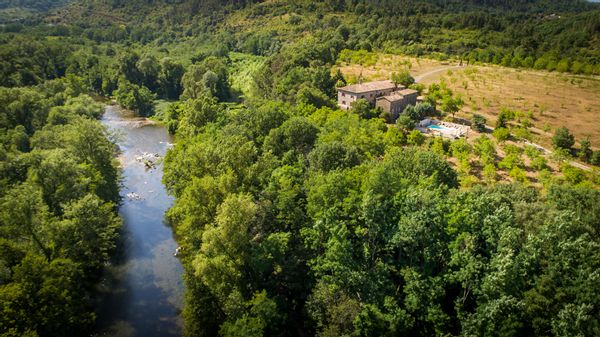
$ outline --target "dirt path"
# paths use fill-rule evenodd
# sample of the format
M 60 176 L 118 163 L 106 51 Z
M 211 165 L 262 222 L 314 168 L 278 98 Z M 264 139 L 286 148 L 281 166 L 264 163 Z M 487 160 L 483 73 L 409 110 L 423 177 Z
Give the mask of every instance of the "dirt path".
M 590 167 L 586 165 L 582 164 L 578 162 L 572 161 L 570 161 L 570 165 L 586 171 L 590 171 L 594 170 Z
M 449 70 L 455 69 L 462 68 L 462 66 L 455 65 L 453 66 L 445 66 L 434 69 L 424 73 L 414 76 L 415 82 L 419 82 L 428 77 L 435 74 Z
M 571 160 L 567 162 L 571 165 L 575 167 L 589 172 L 593 171 L 593 168 L 589 166 L 582 163 L 575 161 Z M 525 144 L 529 144 L 534 146 L 541 150 L 548 155 L 552 155 L 553 151 L 547 148 L 535 143 L 529 142 L 526 141 Z

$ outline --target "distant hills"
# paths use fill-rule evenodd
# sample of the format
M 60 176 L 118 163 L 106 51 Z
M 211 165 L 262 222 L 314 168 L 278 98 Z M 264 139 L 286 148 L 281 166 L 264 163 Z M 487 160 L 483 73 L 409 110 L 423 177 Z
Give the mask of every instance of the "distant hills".
M 73 0 L 2 0 L 0 3 L 0 10 L 4 10 L 18 8 L 34 11 L 41 12 L 47 11 L 55 8 L 60 7 L 72 1 Z
M 24 19 L 28 19 L 40 14 L 44 14 L 53 9 L 61 7 L 73 0 L 0 0 L 0 23 L 5 23 L 24 20 Z
M 128 35 L 131 40 L 145 44 L 153 42 L 158 46 L 173 45 L 194 37 L 204 49 L 220 49 L 253 53 L 265 56 L 277 50 L 279 46 L 309 35 L 339 35 L 343 39 L 337 44 L 344 48 L 356 50 L 371 50 L 419 56 L 423 55 L 456 56 L 482 62 L 529 68 L 534 67 L 537 60 L 542 59 L 536 67 L 550 70 L 573 67 L 576 72 L 589 69 L 583 73 L 597 73 L 596 67 L 600 62 L 600 4 L 581 0 L 324 0 L 317 1 L 247 0 L 64 0 L 57 1 L 9 0 L 0 2 L 0 20 L 12 22 L 16 19 L 42 13 L 46 23 L 71 25 L 84 29 L 87 36 L 97 41 L 117 41 Z M 561 60 L 565 66 L 557 67 Z
M 189 23 L 197 16 L 209 16 L 220 19 L 240 9 L 257 7 L 257 14 L 264 15 L 273 14 L 263 10 L 275 7 L 279 9 L 285 7 L 293 13 L 296 9 L 309 7 L 317 8 L 321 11 L 375 13 L 383 17 L 403 16 L 470 12 L 497 13 L 501 15 L 511 14 L 515 16 L 524 16 L 543 13 L 576 13 L 600 9 L 600 5 L 583 0 L 357 0 L 353 1 L 337 0 L 304 1 L 224 0 L 61 0 L 57 1 L 45 0 L 40 1 L 30 0 L 8 0 L 0 2 L 0 8 L 18 7 L 41 11 L 51 10 L 72 3 L 65 8 L 70 15 L 63 18 L 70 22 L 83 18 L 86 24 L 93 23 L 96 15 L 130 23 L 146 22 L 162 18 L 172 23 Z

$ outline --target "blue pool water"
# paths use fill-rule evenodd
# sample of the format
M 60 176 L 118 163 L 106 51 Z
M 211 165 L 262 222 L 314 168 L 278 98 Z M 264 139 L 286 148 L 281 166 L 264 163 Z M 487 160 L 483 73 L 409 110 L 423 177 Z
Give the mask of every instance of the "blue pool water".
M 429 125 L 428 128 L 433 129 L 442 130 L 446 130 L 448 129 L 442 126 L 436 125 Z

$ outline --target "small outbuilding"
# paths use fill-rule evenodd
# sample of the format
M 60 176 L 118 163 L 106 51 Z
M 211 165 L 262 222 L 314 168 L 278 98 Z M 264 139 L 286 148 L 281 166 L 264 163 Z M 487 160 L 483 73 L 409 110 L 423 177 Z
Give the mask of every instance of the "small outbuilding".
M 398 118 L 399 114 L 409 105 L 416 105 L 418 95 L 418 91 L 411 89 L 403 89 L 401 90 L 395 91 L 388 95 L 379 97 L 376 100 L 376 107 L 380 107 L 383 111 L 391 115 L 394 120 Z

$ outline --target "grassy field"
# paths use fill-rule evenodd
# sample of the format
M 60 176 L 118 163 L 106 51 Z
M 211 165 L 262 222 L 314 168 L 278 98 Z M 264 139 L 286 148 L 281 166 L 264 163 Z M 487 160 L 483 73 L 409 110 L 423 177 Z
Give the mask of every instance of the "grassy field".
M 505 108 L 522 111 L 531 117 L 533 140 L 544 146 L 549 146 L 552 133 L 558 126 L 567 126 L 578 140 L 589 137 L 594 148 L 600 148 L 600 79 L 596 78 L 547 72 L 513 69 L 496 66 L 476 65 L 434 73 L 422 79 L 422 83 L 429 84 L 444 81 L 456 94 L 460 94 L 465 102 L 465 106 L 456 116 L 469 118 L 474 111 L 488 118 L 488 124 L 493 125 L 500 109 Z M 394 55 L 378 54 L 375 62 L 362 65 L 354 63 L 339 62 L 338 67 L 350 81 L 355 81 L 361 74 L 364 80 L 387 79 L 392 72 L 408 68 L 414 77 L 448 65 L 456 64 L 456 62 L 445 62 L 429 59 L 419 59 Z
M 349 83 L 356 83 L 361 75 L 364 80 L 371 80 L 388 79 L 391 73 L 405 69 L 409 70 L 414 77 L 454 63 L 450 62 L 446 62 L 424 58 L 417 58 L 397 55 L 369 53 L 356 59 L 348 60 L 340 60 L 337 65 Z

